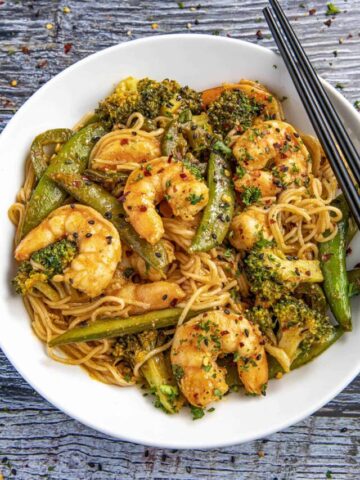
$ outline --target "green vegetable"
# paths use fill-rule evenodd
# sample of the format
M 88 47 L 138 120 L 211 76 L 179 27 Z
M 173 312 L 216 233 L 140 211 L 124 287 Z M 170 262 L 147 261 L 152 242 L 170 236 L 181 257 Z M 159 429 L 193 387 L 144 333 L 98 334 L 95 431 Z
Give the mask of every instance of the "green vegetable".
M 208 172 L 209 201 L 203 213 L 201 221 L 191 245 L 190 252 L 203 251 L 207 251 L 222 243 L 228 231 L 234 210 L 235 196 L 231 175 L 230 163 L 225 157 L 215 152 L 212 152 L 209 159 Z
M 297 298 L 301 299 L 311 308 L 323 314 L 326 314 L 328 308 L 325 295 L 320 285 L 316 283 L 301 283 L 295 290 L 293 294 Z
M 334 328 L 331 336 L 325 341 L 313 344 L 310 349 L 304 351 L 298 355 L 291 365 L 291 370 L 294 370 L 310 362 L 314 359 L 320 355 L 339 339 L 344 333 L 344 330 L 340 327 Z M 269 378 L 274 378 L 280 373 L 285 373 L 284 371 L 276 359 L 269 355 L 268 356 Z
M 338 323 L 347 331 L 352 331 L 350 300 L 348 296 L 349 286 L 346 269 L 346 254 L 349 219 L 349 209 L 343 196 L 341 196 L 334 200 L 333 205 L 341 209 L 343 214 L 342 220 L 337 224 L 338 228 L 337 234 L 333 239 L 326 242 L 319 243 L 319 255 L 322 273 L 324 277 L 323 288 L 330 308 Z
M 288 296 L 281 299 L 273 305 L 273 311 L 279 326 L 277 334 L 279 340 L 277 346 L 286 352 L 292 363 L 301 353 L 305 353 L 312 350 L 313 346 L 319 344 L 327 344 L 333 337 L 335 327 L 331 324 L 328 316 L 310 308 L 303 300 Z
M 213 127 L 215 132 L 225 136 L 235 127 L 239 127 L 242 131 L 248 128 L 252 125 L 254 118 L 261 113 L 261 106 L 247 96 L 239 90 L 224 90 L 221 94 L 218 99 L 211 103 L 207 111 L 210 123 Z
M 54 210 L 62 205 L 68 194 L 49 178 L 50 174 L 63 173 L 82 173 L 86 167 L 90 153 L 94 145 L 99 138 L 106 133 L 103 126 L 95 123 L 85 127 L 71 137 L 69 141 L 65 144 L 47 168 L 33 192 L 27 207 L 25 218 L 22 230 L 22 235 L 25 235 L 40 223 Z
M 207 123 L 207 118 L 205 113 L 197 117 L 193 117 L 190 110 L 185 110 L 180 114 L 178 118 L 169 123 L 165 129 L 161 144 L 162 155 L 172 155 L 178 159 L 183 159 L 189 148 L 193 155 L 198 158 L 206 151 L 210 148 L 213 138 L 210 132 L 211 128 Z
M 167 413 L 174 413 L 178 412 L 183 404 L 183 398 L 180 394 L 177 385 L 170 368 L 163 353 L 159 353 L 152 357 L 145 362 L 140 369 L 150 388 L 150 390 L 156 397 L 155 406 L 161 408 Z M 159 333 L 153 330 L 134 335 L 129 335 L 120 339 L 115 346 L 115 351 L 117 358 L 124 358 L 133 368 L 137 363 L 142 361 L 149 352 L 158 346 L 157 342 Z
M 114 224 L 118 231 L 121 239 L 144 259 L 151 266 L 160 271 L 168 264 L 168 256 L 164 243 L 160 241 L 156 245 L 152 245 L 140 238 L 129 222 L 126 221 L 126 215 L 122 203 L 120 202 L 102 187 L 83 178 L 81 175 L 56 173 L 50 177 L 54 181 L 71 195 L 79 201 L 93 208 Z
M 119 183 L 125 185 L 126 181 L 128 177 L 128 174 L 124 172 L 110 171 L 103 171 L 91 169 L 86 169 L 83 173 L 85 177 L 94 182 L 99 183 L 105 186 L 113 186 Z
M 13 280 L 13 284 L 17 293 L 23 295 L 33 288 L 41 289 L 46 287 L 39 286 L 40 283 L 44 284 L 56 274 L 61 274 L 67 266 L 77 254 L 77 247 L 75 243 L 65 239 L 54 243 L 36 252 L 31 255 L 30 261 L 25 261 L 20 264 L 17 274 Z M 41 269 L 35 269 L 31 262 L 41 265 Z M 50 292 L 49 287 L 45 291 Z
M 350 298 L 356 295 L 360 295 L 360 268 L 358 268 L 347 272 L 348 279 L 349 283 L 349 288 L 348 292 Z
M 176 325 L 178 319 L 182 312 L 182 308 L 173 308 L 150 312 L 139 315 L 126 318 L 120 318 L 104 319 L 98 320 L 85 326 L 74 327 L 63 334 L 55 338 L 48 343 L 52 347 L 66 344 L 84 342 L 109 338 L 120 337 L 125 335 L 138 333 L 149 330 L 163 328 Z M 200 312 L 190 312 L 187 318 L 191 318 Z
M 126 123 L 127 119 L 133 112 L 137 111 L 141 113 L 146 117 L 150 119 L 154 118 L 160 115 L 172 116 L 180 111 L 188 108 L 194 113 L 201 113 L 201 95 L 188 87 L 182 87 L 175 81 L 166 79 L 160 82 L 146 78 L 139 80 L 132 77 L 128 77 L 120 82 L 117 86 L 114 92 L 104 99 L 100 104 L 96 112 L 102 120 L 111 124 L 118 123 Z
M 255 245 L 244 260 L 246 273 L 252 293 L 257 295 L 257 304 L 266 306 L 275 302 L 283 296 L 293 292 L 299 283 L 320 283 L 324 279 L 320 268 L 319 261 L 315 260 L 289 259 L 279 250 L 263 239 Z
M 48 130 L 36 136 L 31 146 L 30 152 L 30 156 L 31 160 L 35 173 L 36 179 L 39 180 L 47 168 L 48 164 L 48 157 L 43 148 L 48 145 L 61 143 L 60 144 L 66 143 L 69 140 L 73 133 L 71 129 L 63 129 L 59 128 L 57 129 Z

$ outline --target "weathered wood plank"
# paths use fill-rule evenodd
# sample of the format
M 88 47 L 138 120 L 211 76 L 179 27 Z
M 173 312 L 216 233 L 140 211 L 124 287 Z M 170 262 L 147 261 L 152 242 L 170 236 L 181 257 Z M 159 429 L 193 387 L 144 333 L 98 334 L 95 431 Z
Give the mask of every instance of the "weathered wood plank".
M 118 441 L 89 429 L 56 410 L 32 390 L 0 352 L 0 471 L 5 478 L 71 480 L 190 479 L 293 480 L 325 479 L 328 470 L 336 480 L 360 479 L 359 455 L 360 429 L 360 376 L 333 401 L 310 418 L 269 438 L 239 446 L 210 451 L 177 451 L 153 449 Z M 0 0 L 0 130 L 28 97 L 55 74 L 89 54 L 116 43 L 148 35 L 184 32 L 209 33 L 232 36 L 274 48 L 260 11 L 267 2 L 260 0 L 210 0 L 184 1 L 184 8 L 180 9 L 176 1 L 146 0 L 68 0 Z M 338 83 L 344 86 L 343 94 L 351 101 L 360 100 L 360 0 L 335 1 L 342 11 L 332 22 L 330 27 L 324 25 L 326 2 L 322 0 L 309 1 L 283 0 L 284 5 L 319 72 L 334 85 Z M 66 54 L 63 47 L 68 43 L 72 43 L 70 51 Z M 316 15 L 308 15 L 311 8 L 316 8 Z M 153 23 L 159 24 L 157 31 L 150 28 Z M 258 29 L 264 35 L 261 40 L 256 35 Z M 12 79 L 18 82 L 16 87 L 11 86 Z M 65 5 L 72 10 L 64 14 Z M 45 27 L 48 23 L 54 26 L 49 30 Z

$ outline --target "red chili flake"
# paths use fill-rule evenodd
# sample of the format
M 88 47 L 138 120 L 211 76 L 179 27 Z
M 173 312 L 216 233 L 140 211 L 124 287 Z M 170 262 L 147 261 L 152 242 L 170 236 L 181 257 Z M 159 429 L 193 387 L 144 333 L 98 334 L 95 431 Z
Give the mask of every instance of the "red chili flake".
M 324 262 L 326 262 L 331 258 L 333 254 L 331 253 L 326 253 L 328 254 L 324 254 L 321 256 L 321 260 Z
M 277 222 L 273 219 L 270 219 L 269 222 L 271 224 L 273 224 Z
M 27 46 L 23 46 L 21 49 L 22 53 L 28 55 L 30 54 L 30 50 Z
M 346 251 L 346 254 L 347 256 L 351 254 L 352 252 L 352 248 L 350 247 L 348 247 Z
M 309 10 L 309 15 L 315 15 L 317 10 L 314 8 L 313 8 Z
M 306 275 L 310 277 L 311 276 L 311 272 L 309 270 L 305 272 Z
M 129 257 L 133 255 L 133 251 L 130 251 L 126 250 L 125 253 L 126 257 Z
M 281 145 L 280 144 L 276 142 L 276 143 L 273 144 L 273 147 L 276 149 L 280 149 L 281 147 Z
M 181 173 L 180 176 L 182 179 L 186 179 L 187 177 L 188 176 L 184 173 Z
M 220 334 L 222 336 L 228 335 L 229 333 L 229 331 L 225 330 L 223 331 L 221 331 Z
M 285 153 L 281 152 L 280 155 L 281 160 L 282 159 L 286 159 L 287 157 L 287 155 Z
M 261 30 L 257 30 L 256 35 L 257 39 L 261 40 L 262 38 L 263 40 L 264 36 Z
M 72 43 L 67 43 L 65 44 L 64 45 L 64 52 L 65 54 L 69 53 L 72 48 L 73 44 L 72 46 Z
M 139 207 L 140 212 L 146 212 L 147 211 L 147 207 L 144 205 L 143 205 Z
M 79 188 L 81 186 L 81 182 L 79 181 L 74 180 L 72 183 L 73 186 L 77 188 Z
M 332 23 L 332 21 L 333 20 L 329 19 L 328 20 L 324 22 L 324 26 L 325 25 L 328 27 L 330 27 Z
M 121 145 L 125 145 L 129 144 L 129 141 L 126 137 L 125 139 L 121 139 L 120 142 Z
M 143 173 L 145 177 L 148 177 L 152 175 L 150 171 L 146 170 L 144 170 Z
M 242 342 L 240 342 L 239 345 L 240 347 L 244 347 L 244 343 Z
M 169 155 L 167 162 L 170 163 L 172 162 L 173 155 Z
M 160 168 L 162 169 L 159 169 L 157 173 L 159 174 L 163 172 L 164 170 L 164 168 Z
M 40 68 L 39 69 L 46 67 L 48 65 L 48 61 L 45 59 L 40 59 L 37 63 L 36 68 Z
M 175 307 L 177 305 L 178 301 L 178 300 L 179 299 L 175 298 L 170 302 L 170 306 Z

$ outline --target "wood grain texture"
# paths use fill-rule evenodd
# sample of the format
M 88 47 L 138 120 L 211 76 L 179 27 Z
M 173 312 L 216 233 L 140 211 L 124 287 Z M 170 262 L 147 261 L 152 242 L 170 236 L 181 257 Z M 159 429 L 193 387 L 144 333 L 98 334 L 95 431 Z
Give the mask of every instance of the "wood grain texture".
M 0 352 L 0 471 L 6 479 L 32 480 L 37 479 L 69 480 L 192 479 L 283 480 L 320 480 L 326 478 L 356 480 L 360 479 L 360 377 L 332 402 L 308 419 L 268 438 L 232 448 L 196 452 L 153 449 L 118 441 L 87 428 L 58 411 L 39 396 L 17 373 Z M 240 38 L 273 48 L 273 42 L 262 18 L 261 10 L 267 2 L 258 0 L 206 0 L 184 1 L 184 8 L 180 9 L 177 2 L 160 0 L 87 0 L 42 0 L 32 1 L 0 0 L 0 130 L 4 127 L 18 107 L 46 81 L 71 64 L 98 50 L 129 39 L 156 34 L 185 32 L 210 33 Z M 360 99 L 360 0 L 335 1 L 342 11 L 328 28 L 324 23 L 330 18 L 325 16 L 326 2 L 322 0 L 311 1 L 283 0 L 283 4 L 318 71 L 334 85 L 340 84 L 346 97 L 352 102 Z M 308 14 L 311 8 L 317 9 L 314 15 Z M 258 29 L 263 36 L 261 40 L 256 35 Z M 64 13 L 64 7 L 70 7 L 70 13 Z M 153 23 L 158 24 L 158 29 L 152 30 Z M 10 86 L 13 80 L 17 81 L 16 87 Z M 46 29 L 48 23 L 54 28 Z

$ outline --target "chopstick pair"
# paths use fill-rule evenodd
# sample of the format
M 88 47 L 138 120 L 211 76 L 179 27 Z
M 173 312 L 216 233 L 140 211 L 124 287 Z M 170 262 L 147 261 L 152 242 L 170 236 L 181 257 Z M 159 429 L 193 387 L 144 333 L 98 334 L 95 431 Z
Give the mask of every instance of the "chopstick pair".
M 355 221 L 360 229 L 360 198 L 357 187 L 360 183 L 360 157 L 315 71 L 297 37 L 277 0 L 268 0 L 274 12 L 267 6 L 263 11 L 264 15 L 282 57 L 317 135 L 350 208 Z M 342 159 L 346 159 L 347 167 Z

